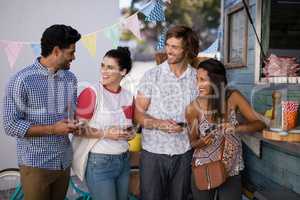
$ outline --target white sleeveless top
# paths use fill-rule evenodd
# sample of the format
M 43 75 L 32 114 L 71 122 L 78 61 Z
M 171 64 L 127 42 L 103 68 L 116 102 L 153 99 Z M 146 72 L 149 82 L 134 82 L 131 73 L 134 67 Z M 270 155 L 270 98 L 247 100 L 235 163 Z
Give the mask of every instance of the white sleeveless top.
M 99 89 L 96 94 L 97 98 L 95 110 L 92 118 L 89 122 L 89 126 L 99 129 L 104 129 L 109 128 L 115 126 L 124 126 L 124 127 L 132 125 L 133 110 L 132 105 L 133 107 L 133 96 L 130 92 L 123 88 L 117 93 L 112 92 L 108 90 L 101 85 L 100 85 Z M 102 139 L 97 142 L 90 151 L 94 153 L 109 154 L 120 154 L 125 152 L 129 149 L 128 141 L 124 140 L 120 140 Z

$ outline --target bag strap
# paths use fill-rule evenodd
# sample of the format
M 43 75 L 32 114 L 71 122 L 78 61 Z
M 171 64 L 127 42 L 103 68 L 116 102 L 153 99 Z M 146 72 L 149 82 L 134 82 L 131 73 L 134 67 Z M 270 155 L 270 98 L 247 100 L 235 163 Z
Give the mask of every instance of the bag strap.
M 222 140 L 221 145 L 222 151 L 221 152 L 221 156 L 220 160 L 222 161 L 223 157 L 223 155 L 225 147 L 225 135 Z M 192 158 L 192 167 L 196 167 L 195 163 L 196 159 L 197 158 Z

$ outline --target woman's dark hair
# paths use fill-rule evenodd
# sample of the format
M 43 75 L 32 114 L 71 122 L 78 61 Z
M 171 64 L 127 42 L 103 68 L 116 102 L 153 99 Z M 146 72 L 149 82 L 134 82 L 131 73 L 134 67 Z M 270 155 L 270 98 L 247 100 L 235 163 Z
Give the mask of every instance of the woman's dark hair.
M 45 57 L 46 57 L 51 54 L 52 51 L 55 46 L 57 46 L 61 49 L 63 49 L 68 48 L 71 44 L 75 44 L 79 39 L 80 41 L 81 36 L 78 32 L 78 31 L 74 29 L 70 26 L 68 26 L 60 24 L 56 24 L 49 27 L 45 30 L 42 36 L 41 41 L 41 55 Z
M 129 51 L 128 47 L 117 47 L 117 49 L 113 49 L 108 51 L 105 55 L 104 57 L 108 57 L 113 58 L 117 60 L 119 67 L 120 65 L 120 70 L 126 69 L 126 73 L 127 75 L 130 71 L 132 67 L 132 63 L 130 51 Z
M 207 71 L 209 77 L 212 84 L 212 88 L 214 97 L 212 98 L 210 103 L 212 110 L 218 111 L 213 115 L 214 120 L 220 119 L 224 119 L 225 110 L 226 106 L 226 101 L 228 97 L 229 91 L 230 90 L 226 90 L 227 83 L 226 72 L 225 66 L 219 61 L 215 59 L 209 59 L 202 62 L 198 65 L 197 69 L 203 69 Z
M 189 60 L 191 60 L 197 56 L 199 52 L 199 40 L 197 34 L 190 28 L 186 26 L 178 25 L 171 28 L 167 31 L 166 37 L 166 41 L 170 38 L 174 37 L 177 38 L 181 38 L 183 42 L 183 47 L 187 53 L 187 56 Z

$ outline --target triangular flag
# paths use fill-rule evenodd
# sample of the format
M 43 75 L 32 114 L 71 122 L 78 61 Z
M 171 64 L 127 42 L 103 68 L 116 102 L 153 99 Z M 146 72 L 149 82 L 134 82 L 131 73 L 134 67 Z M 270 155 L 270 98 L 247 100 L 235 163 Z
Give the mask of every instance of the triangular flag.
M 145 21 L 165 21 L 165 16 L 163 8 L 163 2 L 161 0 L 157 0 L 157 1 L 154 8 L 153 9 L 150 14 L 150 15 L 145 18 Z
M 144 7 L 140 9 L 140 13 L 141 11 L 145 16 L 149 16 L 153 9 L 154 9 L 155 5 L 156 5 L 155 0 L 150 0 Z
M 139 22 L 137 13 L 125 19 L 124 24 L 124 28 L 127 29 L 129 29 L 139 40 L 143 39 L 141 37 L 140 28 L 140 24 Z
M 97 37 L 96 33 L 91 34 L 82 36 L 81 40 L 83 44 L 88 50 L 91 55 L 91 56 L 96 57 L 96 41 Z
M 10 68 L 12 69 L 21 50 L 23 46 L 23 44 L 18 42 L 10 41 L 1 41 L 2 45 L 1 45 L 5 52 L 9 63 Z
M 166 35 L 167 29 L 168 28 L 164 28 L 158 39 L 158 44 L 157 42 L 156 50 L 163 50 L 165 46 Z
M 41 54 L 41 45 L 36 43 L 31 43 L 33 44 L 30 44 L 33 51 L 36 57 L 40 56 Z
M 112 44 L 115 49 L 118 46 L 121 33 L 120 30 L 119 24 L 115 24 L 115 25 L 109 27 L 105 29 L 104 30 L 104 34 L 108 39 L 112 41 Z
M 201 52 L 202 53 L 212 54 L 213 53 L 217 53 L 219 48 L 219 38 L 217 38 L 207 49 Z

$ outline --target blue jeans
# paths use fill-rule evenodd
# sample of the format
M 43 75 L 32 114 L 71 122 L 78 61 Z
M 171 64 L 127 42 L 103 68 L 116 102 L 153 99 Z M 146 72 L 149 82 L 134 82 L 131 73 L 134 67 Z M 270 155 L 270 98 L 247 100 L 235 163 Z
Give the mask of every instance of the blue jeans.
M 129 160 L 129 153 L 127 152 L 119 155 L 98 154 L 94 153 L 90 153 L 87 164 L 86 173 L 86 180 L 88 188 L 91 194 L 93 200 L 128 200 L 128 189 L 130 169 Z

